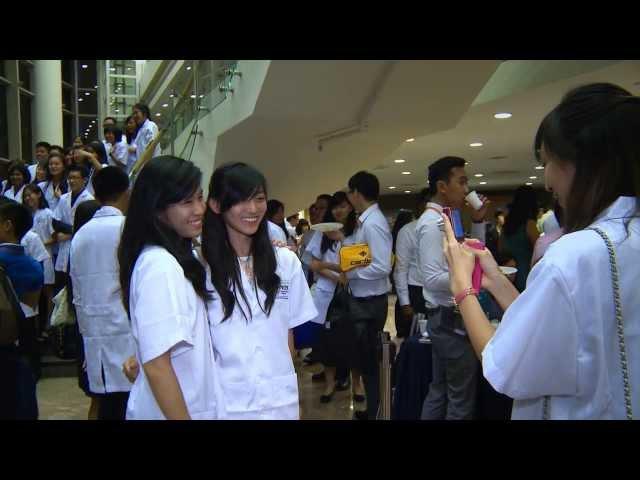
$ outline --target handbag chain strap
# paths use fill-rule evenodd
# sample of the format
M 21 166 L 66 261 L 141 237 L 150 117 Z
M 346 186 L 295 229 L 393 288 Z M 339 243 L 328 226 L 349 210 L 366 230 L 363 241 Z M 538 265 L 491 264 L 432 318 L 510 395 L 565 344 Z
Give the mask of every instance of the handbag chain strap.
M 620 360 L 623 379 L 624 396 L 626 417 L 628 421 L 633 419 L 631 392 L 624 334 L 624 325 L 622 311 L 616 255 L 612 242 L 606 233 L 601 229 L 597 227 L 589 228 L 596 232 L 604 241 L 608 250 L 612 282 L 618 340 Z M 549 420 L 549 396 L 545 396 L 543 404 L 543 419 Z

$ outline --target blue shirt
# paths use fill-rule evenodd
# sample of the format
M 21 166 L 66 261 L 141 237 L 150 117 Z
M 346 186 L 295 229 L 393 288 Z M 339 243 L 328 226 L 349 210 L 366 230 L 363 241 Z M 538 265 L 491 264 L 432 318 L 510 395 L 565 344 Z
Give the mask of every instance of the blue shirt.
M 15 244 L 4 243 L 0 245 L 0 264 L 5 270 L 7 275 L 11 281 L 14 289 L 18 297 L 30 292 L 38 290 L 42 288 L 44 284 L 44 277 L 42 265 L 30 257 L 26 255 L 23 246 Z

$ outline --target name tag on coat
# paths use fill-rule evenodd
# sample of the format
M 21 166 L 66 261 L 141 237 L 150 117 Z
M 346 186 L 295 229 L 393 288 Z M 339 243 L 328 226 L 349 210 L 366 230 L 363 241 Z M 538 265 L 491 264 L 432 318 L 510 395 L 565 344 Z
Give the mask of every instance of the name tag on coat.
M 280 284 L 279 290 L 277 294 L 276 299 L 283 300 L 288 300 L 289 298 L 289 286 L 288 282 L 282 282 L 281 280 L 281 286 Z

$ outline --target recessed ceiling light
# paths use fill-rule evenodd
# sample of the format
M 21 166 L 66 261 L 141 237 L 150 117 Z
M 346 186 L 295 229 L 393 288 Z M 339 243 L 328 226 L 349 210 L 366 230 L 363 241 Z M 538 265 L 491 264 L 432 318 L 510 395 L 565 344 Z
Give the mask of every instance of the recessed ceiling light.
M 202 94 L 198 97 L 202 99 L 203 97 L 204 99 L 204 94 Z
M 195 93 L 194 95 L 193 93 L 190 97 L 190 98 L 195 99 L 196 97 Z
M 83 98 L 79 98 L 78 101 L 78 102 L 82 102 L 83 100 Z
M 409 175 L 413 172 L 408 171 L 407 171 L 400 172 L 404 175 Z
M 530 176 L 529 178 L 534 180 L 537 179 L 537 176 Z
M 191 70 L 192 67 L 191 66 L 187 66 L 186 69 L 187 70 Z
M 88 67 L 88 65 L 87 64 L 83 64 L 81 65 L 82 69 L 87 69 Z
M 408 193 L 407 194 L 411 193 L 411 190 L 405 190 L 404 193 Z
M 119 113 L 120 112 L 118 108 L 117 110 L 116 108 L 115 113 Z
M 409 138 L 405 140 L 406 142 L 410 143 L 415 141 L 415 138 Z
M 394 160 L 394 162 L 399 164 L 401 163 L 405 163 L 405 160 L 403 159 L 398 159 Z
M 502 112 L 500 113 L 496 113 L 494 116 L 494 118 L 499 119 L 507 119 L 512 117 L 512 114 L 507 112 Z
M 98 87 L 98 85 L 94 85 L 94 89 L 97 89 Z
M 128 72 L 129 71 L 132 70 L 132 67 L 127 67 Z
M 171 93 L 169 96 L 170 98 L 174 98 L 175 96 L 175 94 Z
M 168 107 L 168 104 L 166 103 L 164 104 L 162 104 L 163 109 L 164 108 Z
M 486 181 L 482 181 L 478 183 L 481 185 L 485 185 L 488 183 Z
M 480 173 L 478 173 L 474 175 L 475 177 L 480 178 L 484 176 L 484 174 Z
M 531 186 L 534 184 L 532 182 L 526 182 L 526 184 L 524 185 Z
M 472 147 L 482 147 L 483 145 L 483 143 L 479 142 L 473 142 L 475 143 L 470 143 L 469 146 Z
M 544 170 L 545 167 L 540 165 L 541 166 L 536 166 L 535 169 L 538 170 Z
M 110 67 L 110 71 L 116 71 L 116 68 L 114 67 Z
M 388 189 L 392 189 L 390 190 L 396 189 L 396 186 L 389 186 Z
M 85 96 L 90 96 L 90 92 L 85 92 Z
M 160 117 L 161 115 L 161 113 L 156 113 L 155 115 L 156 117 Z

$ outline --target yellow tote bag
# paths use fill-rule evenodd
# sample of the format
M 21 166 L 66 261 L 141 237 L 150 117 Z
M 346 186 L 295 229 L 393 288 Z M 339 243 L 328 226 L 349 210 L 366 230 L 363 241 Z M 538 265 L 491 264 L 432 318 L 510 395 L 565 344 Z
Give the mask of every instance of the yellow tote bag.
M 340 259 L 340 266 L 343 271 L 348 271 L 356 267 L 369 265 L 372 261 L 371 253 L 368 244 L 363 243 L 361 244 L 355 244 L 342 246 L 339 253 Z

